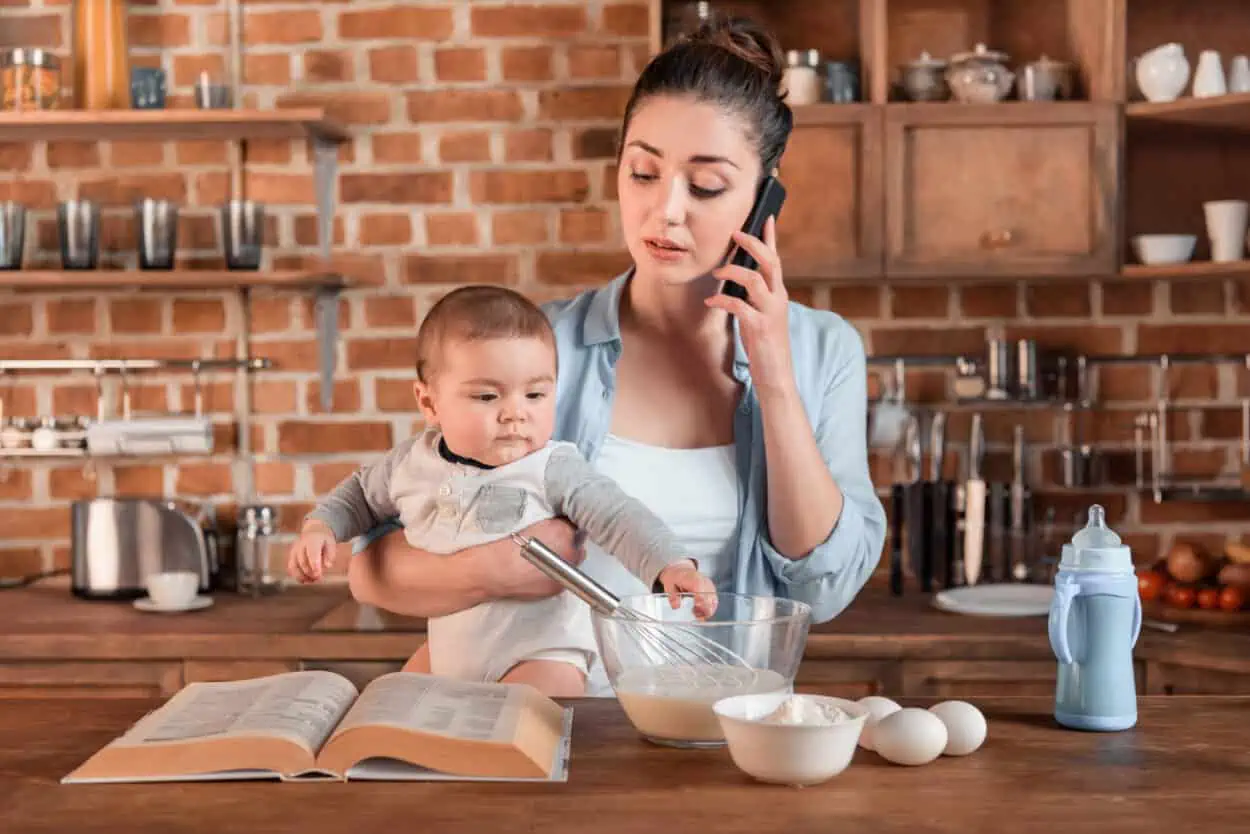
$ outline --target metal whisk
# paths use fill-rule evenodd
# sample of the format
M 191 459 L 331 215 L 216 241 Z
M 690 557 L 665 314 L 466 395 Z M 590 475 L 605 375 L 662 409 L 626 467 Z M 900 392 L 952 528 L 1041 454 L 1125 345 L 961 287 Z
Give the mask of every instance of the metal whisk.
M 716 677 L 714 667 L 735 666 L 754 671 L 754 667 L 730 649 L 700 633 L 697 627 L 686 626 L 681 623 L 661 620 L 623 606 L 615 595 L 578 569 L 569 564 L 539 540 L 515 533 L 510 537 L 520 546 L 522 555 L 545 575 L 564 586 L 601 614 L 613 615 L 627 621 L 644 651 L 657 655 L 665 665 L 689 667 L 692 676 L 709 683 L 723 685 L 732 682 Z

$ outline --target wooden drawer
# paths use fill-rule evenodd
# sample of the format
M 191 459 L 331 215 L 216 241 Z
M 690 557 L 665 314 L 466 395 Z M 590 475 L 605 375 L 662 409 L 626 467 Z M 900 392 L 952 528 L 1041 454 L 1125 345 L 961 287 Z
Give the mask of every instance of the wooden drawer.
M 300 664 L 294 660 L 286 661 L 276 660 L 272 661 L 222 660 L 189 660 L 184 663 L 184 683 L 203 681 L 232 681 L 266 676 L 299 670 Z
M 886 235 L 885 272 L 890 276 L 1042 276 L 1106 274 L 1115 271 L 1117 234 L 1114 207 L 1119 156 L 1114 105 L 1089 103 L 1014 104 L 945 106 L 901 103 L 886 108 Z
M 181 662 L 132 662 L 114 661 L 98 662 L 82 661 L 78 662 L 40 662 L 0 663 L 0 694 L 7 696 L 19 695 L 23 697 L 164 697 L 174 694 L 183 685 L 183 670 Z
M 875 694 L 890 695 L 899 693 L 899 669 L 896 661 L 851 661 L 821 660 L 803 662 L 797 674 L 794 687 L 796 692 L 814 692 L 852 699 L 856 699 Z
M 978 697 L 1001 695 L 1054 695 L 1057 664 L 1052 661 L 952 661 L 905 661 L 902 670 L 902 690 L 905 695 L 951 698 Z
M 1250 695 L 1250 675 L 1163 663 L 1151 662 L 1145 665 L 1145 694 L 1186 695 Z

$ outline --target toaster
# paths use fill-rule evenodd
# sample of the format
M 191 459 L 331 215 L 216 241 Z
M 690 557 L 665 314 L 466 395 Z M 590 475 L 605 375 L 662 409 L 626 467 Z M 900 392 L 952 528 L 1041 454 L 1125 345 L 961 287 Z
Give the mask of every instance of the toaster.
M 215 524 L 206 528 L 200 519 L 181 509 L 173 502 L 156 498 L 97 498 L 76 501 L 71 504 L 71 588 L 74 595 L 86 599 L 135 599 L 146 595 L 146 579 L 151 572 L 192 571 L 200 576 L 199 593 L 212 591 L 219 570 Z

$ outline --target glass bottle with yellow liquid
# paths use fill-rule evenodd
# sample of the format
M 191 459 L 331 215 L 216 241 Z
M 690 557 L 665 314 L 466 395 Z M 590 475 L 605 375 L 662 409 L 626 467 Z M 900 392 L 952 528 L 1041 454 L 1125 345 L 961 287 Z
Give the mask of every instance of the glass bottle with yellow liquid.
M 126 0 L 74 0 L 73 15 L 73 90 L 75 107 L 88 110 L 115 109 L 129 109 L 129 57 L 128 53 Z

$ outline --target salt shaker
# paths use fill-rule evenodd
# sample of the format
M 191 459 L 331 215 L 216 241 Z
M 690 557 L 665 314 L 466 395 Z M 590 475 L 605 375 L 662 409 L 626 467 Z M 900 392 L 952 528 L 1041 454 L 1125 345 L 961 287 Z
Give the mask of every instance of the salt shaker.
M 820 101 L 822 93 L 822 82 L 820 70 L 821 59 L 819 51 L 815 49 L 791 50 L 787 52 L 787 67 L 784 73 L 783 84 L 787 94 L 786 102 L 792 106 L 810 105 Z

